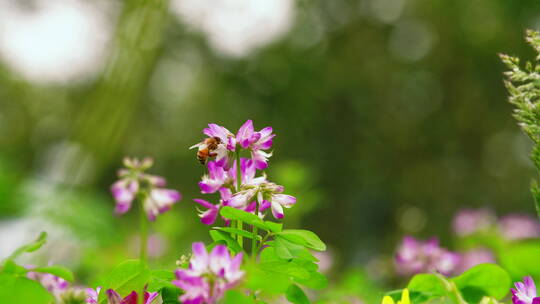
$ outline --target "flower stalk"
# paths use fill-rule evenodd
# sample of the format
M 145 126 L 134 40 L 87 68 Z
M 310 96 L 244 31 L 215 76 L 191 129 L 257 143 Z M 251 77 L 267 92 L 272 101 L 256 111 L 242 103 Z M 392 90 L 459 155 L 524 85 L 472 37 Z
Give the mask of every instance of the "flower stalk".
M 237 174 L 236 183 L 236 191 L 239 192 L 241 187 L 242 181 L 241 165 L 240 156 L 240 148 L 237 148 L 236 151 L 235 155 L 236 159 L 236 176 Z M 237 235 L 237 239 L 239 244 L 242 249 L 243 247 L 243 238 L 241 235 Z M 240 230 L 244 229 L 243 228 L 243 222 L 239 220 L 238 222 L 237 220 L 237 228 Z

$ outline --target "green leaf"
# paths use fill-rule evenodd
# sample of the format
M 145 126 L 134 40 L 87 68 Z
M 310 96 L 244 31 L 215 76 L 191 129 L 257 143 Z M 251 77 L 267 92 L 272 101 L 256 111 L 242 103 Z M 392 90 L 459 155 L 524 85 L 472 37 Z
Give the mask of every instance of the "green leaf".
M 163 304 L 179 304 L 179 297 L 181 294 L 181 290 L 177 287 L 165 287 L 160 290 L 160 291 L 163 302 Z
M 41 232 L 37 239 L 30 243 L 24 245 L 15 250 L 6 260 L 12 260 L 14 259 L 23 253 L 28 252 L 33 252 L 37 250 L 43 246 L 46 242 L 47 237 L 47 233 L 45 232 Z
M 123 297 L 127 296 L 130 292 L 134 291 L 138 292 L 142 291 L 145 285 L 149 282 L 151 274 L 149 269 L 138 260 L 128 260 L 121 263 L 110 272 L 102 286 L 102 290 L 112 289 L 119 293 Z M 99 294 L 99 303 L 106 303 L 106 293 L 104 292 Z
M 309 300 L 301 288 L 294 284 L 293 284 L 287 289 L 286 296 L 287 300 L 295 304 L 309 304 L 310 302 Z
M 1 270 L 2 270 L 2 272 L 14 274 L 24 273 L 28 272 L 28 269 L 16 264 L 13 260 L 6 260 L 5 264 L 4 265 Z
M 410 291 L 414 291 L 422 293 L 427 299 L 438 298 L 436 297 L 441 297 L 447 294 L 447 292 L 440 279 L 436 275 L 432 274 L 416 274 L 410 281 L 407 287 Z
M 289 230 L 284 230 L 276 234 L 296 244 L 302 245 L 307 247 L 318 251 L 322 251 L 326 250 L 326 246 L 314 232 L 306 230 L 287 229 Z
M 270 229 L 266 225 L 264 221 L 254 214 L 246 212 L 242 210 L 236 209 L 229 206 L 226 206 L 220 209 L 220 215 L 228 219 L 235 220 L 239 220 L 250 225 L 252 225 L 264 230 L 268 231 Z
M 459 276 L 451 280 L 454 282 L 463 295 L 466 301 L 471 302 L 479 302 L 483 296 L 489 296 L 499 300 L 505 297 L 509 290 L 511 284 L 511 280 L 507 272 L 497 265 L 493 264 L 480 264 L 468 270 Z
M 243 250 L 240 246 L 237 241 L 232 238 L 228 233 L 222 231 L 216 230 L 210 230 L 209 232 L 212 239 L 216 242 L 224 241 L 229 249 L 236 253 L 243 251 Z
M 242 293 L 236 290 L 230 290 L 226 292 L 222 301 L 222 303 L 227 304 L 250 304 L 255 303 L 254 300 Z
M 260 264 L 261 269 L 265 271 L 270 272 L 284 274 L 295 279 L 306 280 L 310 278 L 310 272 L 303 267 L 291 261 L 290 262 L 286 261 L 275 261 L 273 262 L 265 262 Z
M 29 271 L 52 274 L 58 277 L 60 277 L 66 280 L 66 281 L 73 282 L 74 278 L 73 273 L 68 269 L 62 266 L 54 265 L 55 266 L 39 267 L 27 270 Z
M 540 241 L 534 240 L 523 242 L 515 243 L 505 248 L 498 253 L 501 265 L 508 271 L 514 280 L 520 280 L 522 277 L 530 275 L 534 277 L 540 277 Z
M 158 291 L 164 288 L 176 288 L 176 286 L 171 283 L 175 278 L 175 276 L 173 272 L 168 270 L 152 270 L 150 273 L 150 278 L 147 289 L 149 292 L 153 292 Z
M 308 260 L 313 261 L 317 261 L 317 260 L 306 247 L 294 243 L 282 237 L 277 236 L 273 245 L 276 251 L 276 255 L 281 258 L 286 259 L 299 258 Z
M 222 231 L 235 235 L 240 235 L 247 238 L 253 239 L 253 235 L 252 232 L 236 228 L 226 227 L 213 227 L 213 229 Z M 259 240 L 263 238 L 259 235 L 257 235 L 257 239 Z
M 275 233 L 283 231 L 282 230 L 283 223 L 277 223 L 269 221 L 264 221 L 265 225 L 269 228 L 267 229 Z
M 54 298 L 42 285 L 37 282 L 24 277 L 4 273 L 0 273 L 0 298 L 2 303 L 14 303 L 49 304 L 54 302 Z
M 422 292 L 414 291 L 410 291 L 409 295 L 411 304 L 412 303 L 423 303 L 428 301 L 430 297 L 426 295 Z M 404 290 L 400 289 L 398 290 L 394 290 L 386 293 L 385 295 L 387 295 L 391 297 L 395 302 L 396 303 L 401 300 L 402 291 Z
M 253 290 L 260 290 L 264 294 L 276 295 L 285 293 L 291 281 L 290 277 L 284 274 L 265 271 L 261 269 L 259 264 L 249 261 L 243 266 L 247 273 L 247 280 L 245 284 L 248 289 Z M 270 281 L 273 284 L 269 284 Z
M 326 277 L 322 274 L 318 272 L 311 272 L 310 276 L 308 279 L 304 280 L 295 278 L 294 281 L 300 284 L 310 288 L 312 289 L 321 290 L 327 287 L 328 283 L 328 281 Z

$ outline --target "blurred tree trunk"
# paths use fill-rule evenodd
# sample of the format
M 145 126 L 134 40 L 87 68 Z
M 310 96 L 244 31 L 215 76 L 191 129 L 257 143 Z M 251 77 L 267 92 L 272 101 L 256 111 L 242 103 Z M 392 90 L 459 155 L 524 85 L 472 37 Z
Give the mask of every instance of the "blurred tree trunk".
M 101 170 L 117 156 L 126 137 L 132 138 L 137 135 L 128 133 L 130 124 L 146 90 L 156 62 L 158 53 L 163 41 L 163 33 L 168 20 L 168 0 L 130 0 L 124 2 L 124 6 L 118 23 L 109 60 L 94 90 L 89 96 L 75 119 L 72 141 L 81 145 L 83 154 L 91 158 L 92 170 L 98 177 Z M 82 162 L 75 159 L 68 167 L 67 177 L 78 175 L 83 168 Z

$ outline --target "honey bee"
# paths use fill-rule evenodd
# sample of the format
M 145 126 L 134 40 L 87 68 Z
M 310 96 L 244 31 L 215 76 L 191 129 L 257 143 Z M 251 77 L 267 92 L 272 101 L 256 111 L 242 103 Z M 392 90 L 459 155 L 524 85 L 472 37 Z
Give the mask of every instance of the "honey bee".
M 205 139 L 200 143 L 190 147 L 190 149 L 198 147 L 197 158 L 202 165 L 205 165 L 209 157 L 214 157 L 218 154 L 214 152 L 217 148 L 218 150 L 218 145 L 221 144 L 221 139 L 218 137 L 210 137 Z

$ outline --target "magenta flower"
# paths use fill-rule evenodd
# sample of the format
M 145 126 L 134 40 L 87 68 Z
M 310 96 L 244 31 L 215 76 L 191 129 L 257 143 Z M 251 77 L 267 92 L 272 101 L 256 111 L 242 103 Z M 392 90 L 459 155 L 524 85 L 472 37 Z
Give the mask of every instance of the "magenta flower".
M 204 134 L 210 137 L 216 137 L 220 138 L 221 141 L 227 150 L 234 151 L 236 147 L 236 140 L 234 136 L 229 130 L 224 127 L 220 126 L 216 124 L 208 124 L 208 128 L 205 128 L 203 131 Z
M 86 303 L 89 304 L 97 304 L 98 302 L 98 298 L 100 290 L 101 292 L 101 287 L 97 287 L 95 290 L 91 288 L 87 288 L 86 290 L 87 296 Z
M 283 208 L 291 208 L 296 202 L 296 198 L 290 195 L 283 194 L 284 187 L 271 182 L 268 182 L 264 179 L 255 178 L 250 180 L 251 184 L 242 185 L 242 190 L 234 194 L 227 204 L 236 208 L 248 208 L 251 202 L 254 200 L 259 204 L 259 211 L 263 213 L 266 209 L 271 208 L 272 214 L 276 219 L 280 219 L 284 217 Z
M 244 275 L 244 272 L 240 270 L 243 256 L 241 252 L 232 258 L 226 246 L 220 245 L 215 246 L 209 255 L 203 243 L 196 242 L 192 245 L 193 253 L 188 269 L 177 269 L 176 274 L 176 280 L 171 282 L 186 292 L 178 299 L 185 304 L 213 304 L 223 297 L 225 291 L 234 287 L 238 284 Z
M 130 294 L 123 298 L 115 291 L 109 288 L 106 292 L 108 302 L 106 304 L 138 304 L 138 296 L 137 292 L 133 291 Z M 144 299 L 143 304 L 151 304 L 156 298 L 158 296 L 158 292 L 154 292 L 150 293 L 148 292 L 144 292 Z
M 449 275 L 455 270 L 459 263 L 460 257 L 458 254 L 439 247 L 439 243 L 437 238 L 432 238 L 425 242 L 419 241 L 407 235 L 398 249 L 395 259 L 397 272 L 403 275 L 411 275 L 424 272 L 437 271 L 445 275 Z
M 523 278 L 523 282 L 516 282 L 515 285 L 516 288 L 511 288 L 512 296 L 512 300 L 513 304 L 540 304 L 540 297 L 537 297 L 537 292 L 535 284 L 533 279 L 529 276 Z
M 461 273 L 477 265 L 485 263 L 495 263 L 495 259 L 494 255 L 491 250 L 483 248 L 478 248 L 461 253 L 461 259 L 459 264 L 456 270 L 456 273 Z
M 169 189 L 155 188 L 156 189 L 151 189 L 149 193 L 146 197 L 143 202 L 144 209 L 147 214 L 148 220 L 154 221 L 158 215 L 167 211 L 170 210 L 171 206 L 175 203 L 181 199 L 181 194 L 177 191 Z
M 207 165 L 208 170 L 208 174 L 203 176 L 201 182 L 199 182 L 199 186 L 201 190 L 201 193 L 214 193 L 220 189 L 227 182 L 232 185 L 233 183 L 232 179 L 229 173 L 232 170 L 227 171 L 215 161 L 210 161 Z
M 501 218 L 499 222 L 499 228 L 504 238 L 511 240 L 517 240 L 531 238 L 536 238 L 540 237 L 540 223 L 537 219 L 526 214 L 510 214 Z
M 483 209 L 464 209 L 459 211 L 455 216 L 453 220 L 453 229 L 455 233 L 459 236 L 465 236 L 473 234 L 478 232 L 487 230 L 495 225 L 496 217 L 491 210 L 482 208 Z
M 162 177 L 145 173 L 143 172 L 152 166 L 153 162 L 150 158 L 146 158 L 142 161 L 135 159 L 125 158 L 124 161 L 125 168 L 119 170 L 118 174 L 120 179 L 111 186 L 111 191 L 116 203 L 115 214 L 123 214 L 130 210 L 133 200 L 138 196 L 143 197 L 143 207 L 150 221 L 154 221 L 158 215 L 170 209 L 172 205 L 181 199 L 181 194 L 176 190 L 161 188 L 166 186 L 166 180 Z
M 236 189 L 236 162 L 227 170 L 219 166 L 215 161 L 208 162 L 208 174 L 203 176 L 202 180 L 199 184 L 202 193 L 213 193 L 219 190 L 221 198 L 219 204 L 214 204 L 202 199 L 195 199 L 194 201 L 208 210 L 204 211 L 199 211 L 199 215 L 203 223 L 209 225 L 214 223 L 222 206 L 229 206 L 252 213 L 255 213 L 257 202 L 251 200 L 258 194 L 258 186 L 266 182 L 266 177 L 262 176 L 256 177 L 256 170 L 254 163 L 251 159 L 241 158 L 240 162 L 242 182 L 241 183 L 241 190 L 233 196 L 231 189 Z M 262 206 L 259 208 L 265 210 Z
M 272 153 L 268 153 L 263 151 L 271 148 L 272 144 L 272 139 L 276 135 L 272 133 L 273 129 L 270 127 L 264 127 L 261 131 L 255 132 L 252 120 L 248 120 L 242 125 L 237 133 L 236 140 L 241 147 L 245 149 L 249 149 L 256 168 L 260 170 L 265 170 L 268 166 L 268 158 L 272 156 Z

